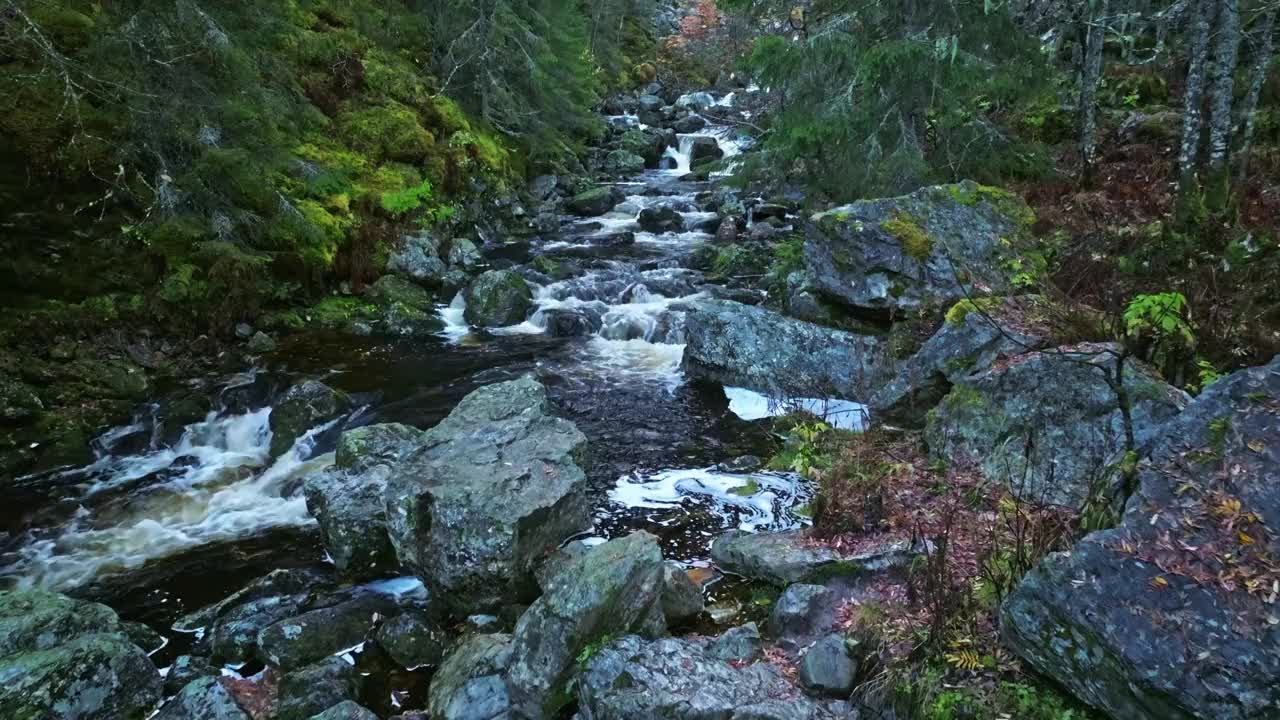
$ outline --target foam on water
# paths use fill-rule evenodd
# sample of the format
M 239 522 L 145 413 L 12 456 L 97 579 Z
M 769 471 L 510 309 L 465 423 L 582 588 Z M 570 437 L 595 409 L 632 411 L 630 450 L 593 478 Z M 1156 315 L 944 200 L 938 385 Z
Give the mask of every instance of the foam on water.
M 791 473 L 762 472 L 750 474 L 725 473 L 710 469 L 671 469 L 648 475 L 626 476 L 620 479 L 608 495 L 610 502 L 624 510 L 704 509 L 719 517 L 722 526 L 711 530 L 738 529 L 754 532 L 788 530 L 807 524 L 807 519 L 793 511 L 811 500 L 812 489 L 801 476 Z M 658 524 L 679 523 L 678 516 L 668 516 Z
M 119 478 L 131 477 L 166 460 L 168 468 L 180 459 L 189 466 L 147 489 L 146 494 L 133 498 L 118 512 L 103 518 L 83 505 L 63 527 L 36 538 L 16 551 L 16 561 L 4 572 L 17 578 L 19 586 L 69 589 L 88 583 L 102 575 L 137 568 L 148 562 L 206 544 L 249 538 L 271 528 L 308 525 L 314 522 L 300 493 L 284 494 L 296 479 L 333 464 L 333 452 L 311 457 L 315 438 L 341 421 L 337 419 L 310 430 L 276 461 L 270 462 L 269 409 L 244 414 L 210 418 L 190 426 L 175 449 L 113 460 L 119 476 L 105 478 L 88 489 L 89 494 L 125 482 Z
M 864 405 L 852 401 L 835 399 L 791 398 L 773 398 L 745 388 L 725 387 L 724 392 L 729 402 L 729 410 L 744 420 L 754 420 L 782 415 L 798 411 L 806 411 L 823 418 L 824 422 L 836 429 L 862 430 L 866 421 L 866 409 Z

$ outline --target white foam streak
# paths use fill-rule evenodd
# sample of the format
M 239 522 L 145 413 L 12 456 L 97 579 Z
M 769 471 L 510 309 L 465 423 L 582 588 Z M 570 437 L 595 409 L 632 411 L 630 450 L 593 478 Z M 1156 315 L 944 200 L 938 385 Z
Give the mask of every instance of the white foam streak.
M 725 387 L 724 392 L 729 402 L 729 410 L 744 420 L 754 420 L 788 414 L 792 412 L 803 411 L 816 415 L 833 428 L 859 431 L 865 426 L 866 410 L 864 405 L 849 400 L 802 398 L 771 398 L 749 389 L 736 387 Z
M 809 501 L 811 493 L 809 486 L 800 476 L 789 473 L 757 473 L 748 475 L 724 473 L 708 469 L 683 469 L 679 470 L 665 470 L 649 476 L 629 476 L 621 478 L 609 493 L 610 501 L 627 508 L 658 509 L 677 508 L 691 502 L 708 507 L 724 520 L 725 527 L 736 527 L 745 531 L 783 530 L 801 526 L 806 521 L 791 510 Z

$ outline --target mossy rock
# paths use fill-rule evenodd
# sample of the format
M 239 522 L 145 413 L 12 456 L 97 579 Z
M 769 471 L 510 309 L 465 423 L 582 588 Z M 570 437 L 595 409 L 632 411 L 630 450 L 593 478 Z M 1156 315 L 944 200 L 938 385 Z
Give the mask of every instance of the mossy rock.
M 518 273 L 508 270 L 490 270 L 477 277 L 466 290 L 466 302 L 465 317 L 470 324 L 486 327 L 505 326 L 520 323 L 525 319 L 533 304 L 532 292 L 527 282 Z

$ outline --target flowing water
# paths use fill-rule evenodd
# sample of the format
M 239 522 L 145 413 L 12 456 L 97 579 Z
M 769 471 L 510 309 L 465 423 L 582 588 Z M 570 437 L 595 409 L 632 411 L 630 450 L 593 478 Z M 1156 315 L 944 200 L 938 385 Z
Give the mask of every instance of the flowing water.
M 588 434 L 594 461 L 588 473 L 597 506 L 595 528 L 584 537 L 592 542 L 646 528 L 660 537 L 667 557 L 692 565 L 707 565 L 710 539 L 727 529 L 770 530 L 801 526 L 811 489 L 796 475 L 774 473 L 736 474 L 716 471 L 714 465 L 740 454 L 767 455 L 776 444 L 765 427 L 748 421 L 778 413 L 777 405 L 750 391 L 687 381 L 681 371 L 684 304 L 716 292 L 686 261 L 699 245 L 710 241 L 717 215 L 697 210 L 693 198 L 710 184 L 685 180 L 694 137 L 714 137 L 729 158 L 741 151 L 730 128 L 711 126 L 668 151 L 671 169 L 649 171 L 619 186 L 628 194 L 624 202 L 602 218 L 567 218 L 558 236 L 535 240 L 527 250 L 581 269 L 573 278 L 535 284 L 535 311 L 518 326 L 483 330 L 466 326 L 461 295 L 438 309 L 447 327 L 434 338 L 387 338 L 311 333 L 289 338 L 272 358 L 275 365 L 207 383 L 215 410 L 180 428 L 168 427 L 161 404 L 148 405 L 129 425 L 110 430 L 95 441 L 96 461 L 88 466 L 19 479 L 4 491 L 10 511 L 0 512 L 8 540 L 0 549 L 0 575 L 7 584 L 45 587 L 110 599 L 121 611 L 163 626 L 178 615 L 229 593 L 249 578 L 279 566 L 320 563 L 324 558 L 300 492 L 301 478 L 332 463 L 335 438 L 344 429 L 374 422 L 402 422 L 426 428 L 442 419 L 465 394 L 482 385 L 533 373 L 547 386 L 558 411 Z M 360 399 L 358 410 L 312 429 L 280 457 L 271 457 L 270 406 L 290 382 L 315 377 Z M 679 211 L 688 229 L 671 233 L 644 232 L 636 221 L 641 209 L 662 205 Z M 802 399 L 800 406 L 829 414 L 833 425 L 856 425 L 856 406 L 823 407 Z M 610 118 L 617 125 L 639 124 L 634 118 Z M 621 233 L 634 233 L 634 243 L 617 243 Z

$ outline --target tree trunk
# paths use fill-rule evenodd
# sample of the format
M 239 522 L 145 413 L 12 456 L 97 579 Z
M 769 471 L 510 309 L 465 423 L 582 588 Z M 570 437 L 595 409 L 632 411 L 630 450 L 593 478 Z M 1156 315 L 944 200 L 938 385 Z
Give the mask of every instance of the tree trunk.
M 1097 90 L 1100 82 L 1103 62 L 1103 47 L 1105 39 L 1105 20 L 1108 10 L 1108 0 L 1094 0 L 1093 11 L 1087 15 L 1088 30 L 1087 28 L 1084 66 L 1081 78 L 1080 121 L 1081 184 L 1086 187 L 1092 187 L 1094 179 L 1094 164 L 1096 152 L 1096 128 Z
M 1196 166 L 1198 162 L 1202 119 L 1201 106 L 1205 80 L 1205 68 L 1208 52 L 1213 0 L 1195 0 L 1190 30 L 1190 49 L 1186 84 L 1183 100 L 1183 124 L 1178 162 L 1179 172 L 1178 190 L 1180 203 L 1185 206 L 1199 190 L 1196 178 Z
M 1228 157 L 1231 137 L 1234 76 L 1238 61 L 1240 37 L 1240 21 L 1239 0 L 1218 0 L 1217 14 L 1214 37 L 1214 71 L 1210 96 L 1209 141 L 1206 178 L 1208 182 L 1207 200 L 1213 209 L 1220 210 L 1226 206 L 1229 194 Z
M 1272 47 L 1276 10 L 1270 10 L 1260 20 L 1253 46 L 1254 56 L 1249 79 L 1249 89 L 1241 107 L 1242 135 L 1235 154 L 1238 159 L 1238 181 L 1243 182 L 1247 175 L 1250 150 L 1255 130 L 1256 110 L 1272 59 Z

